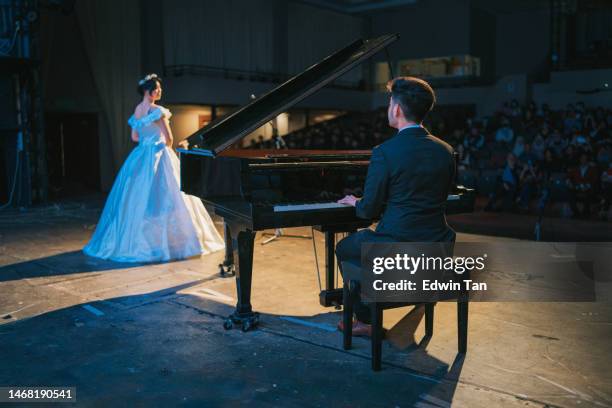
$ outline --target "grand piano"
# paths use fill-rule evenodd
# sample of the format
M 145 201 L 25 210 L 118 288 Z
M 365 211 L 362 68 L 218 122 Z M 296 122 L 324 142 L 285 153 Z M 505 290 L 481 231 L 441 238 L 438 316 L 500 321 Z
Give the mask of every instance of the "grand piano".
M 397 40 L 398 36 L 393 34 L 367 40 L 358 40 L 333 54 L 231 114 L 211 123 L 188 138 L 189 149 L 178 149 L 181 161 L 181 189 L 186 193 L 200 197 L 206 205 L 214 208 L 216 214 L 223 217 L 226 248 L 225 269 L 234 269 L 237 291 L 237 303 L 235 311 L 223 322 L 226 329 L 239 325 L 245 332 L 257 326 L 260 316 L 251 309 L 251 291 L 254 241 L 257 231 L 286 227 L 312 226 L 325 234 L 325 290 L 321 290 L 320 301 L 323 306 L 341 305 L 341 290 L 334 287 L 334 258 L 335 234 L 339 232 L 351 232 L 371 224 L 373 220 L 364 220 L 356 217 L 355 208 L 335 203 L 346 194 L 359 192 L 364 183 L 371 151 L 303 150 L 253 150 L 231 148 L 242 138 Z M 447 213 L 471 212 L 474 206 L 474 192 L 457 185 L 447 201 Z

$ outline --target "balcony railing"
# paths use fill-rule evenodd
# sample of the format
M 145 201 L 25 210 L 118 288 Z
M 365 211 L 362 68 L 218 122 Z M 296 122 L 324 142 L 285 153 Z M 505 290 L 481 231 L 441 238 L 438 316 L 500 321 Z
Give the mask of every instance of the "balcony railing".
M 231 69 L 199 65 L 172 65 L 164 67 L 164 77 L 198 76 L 255 82 L 276 83 L 281 83 L 292 77 L 293 75 L 278 73 L 250 71 L 235 69 Z M 341 89 L 360 90 L 364 91 L 368 90 L 364 81 L 347 81 L 337 80 L 327 86 L 334 88 Z

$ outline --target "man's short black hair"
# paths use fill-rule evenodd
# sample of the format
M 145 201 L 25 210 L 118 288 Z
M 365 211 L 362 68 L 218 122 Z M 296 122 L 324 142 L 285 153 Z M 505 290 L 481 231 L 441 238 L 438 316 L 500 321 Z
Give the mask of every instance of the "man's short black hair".
M 406 119 L 411 120 L 417 123 L 421 123 L 428 113 L 433 107 L 436 100 L 434 91 L 426 81 L 415 77 L 404 76 L 396 78 L 388 82 L 387 87 L 394 101 L 399 104 L 402 111 Z

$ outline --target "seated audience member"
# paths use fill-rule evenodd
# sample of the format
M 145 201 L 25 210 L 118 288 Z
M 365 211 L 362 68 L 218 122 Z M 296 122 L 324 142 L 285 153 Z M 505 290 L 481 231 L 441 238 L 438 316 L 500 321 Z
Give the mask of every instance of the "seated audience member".
M 484 147 L 485 141 L 484 135 L 481 134 L 479 128 L 474 126 L 470 130 L 470 134 L 464 138 L 464 146 L 469 150 L 476 151 L 481 149 Z
M 541 133 L 538 133 L 534 139 L 531 145 L 531 150 L 538 160 L 542 160 L 544 156 L 544 152 L 546 149 L 546 143 L 544 138 Z
M 568 104 L 567 108 L 564 114 L 563 125 L 566 130 L 569 131 L 574 128 L 574 124 L 575 125 L 577 120 L 576 115 L 576 113 L 572 104 Z
M 523 136 L 518 136 L 516 139 L 512 152 L 514 156 L 518 158 L 523 154 L 524 150 L 525 144 Z
M 503 104 L 501 111 L 503 115 L 507 117 L 510 116 L 511 116 L 512 111 L 510 107 L 510 105 L 508 101 L 504 101 Z
M 602 198 L 600 214 L 600 218 L 603 220 L 607 220 L 608 214 L 610 207 L 610 203 L 612 199 L 612 162 L 608 162 L 608 167 L 603 173 L 601 177 L 601 188 Z
M 598 149 L 597 154 L 596 161 L 598 165 L 602 166 L 605 169 L 612 160 L 612 153 L 610 147 L 611 146 L 602 146 Z
M 458 170 L 465 170 L 470 168 L 471 162 L 471 157 L 470 152 L 469 150 L 465 148 L 463 144 L 458 144 L 456 148 L 456 151 L 458 155 Z
M 544 210 L 550 198 L 551 188 L 553 187 L 551 183 L 551 175 L 554 173 L 558 173 L 562 171 L 561 165 L 559 161 L 556 157 L 552 149 L 546 149 L 544 153 L 544 158 L 540 164 L 540 175 L 539 180 L 541 187 L 538 209 L 540 212 Z
M 596 122 L 593 112 L 589 112 L 585 115 L 584 120 L 584 127 L 592 130 L 593 129 L 596 127 Z
M 589 217 L 590 213 L 590 207 L 595 198 L 596 189 L 599 178 L 595 166 L 591 165 L 588 154 L 583 152 L 580 156 L 580 165 L 569 170 L 567 183 L 570 190 L 570 204 L 575 217 L 582 215 Z M 578 208 L 577 203 L 583 203 L 583 208 L 582 213 Z
M 589 142 L 587 138 L 583 135 L 581 131 L 577 129 L 574 129 L 571 139 L 569 143 L 571 145 L 584 149 L 588 146 Z
M 577 165 L 578 165 L 579 161 L 579 156 L 580 152 L 575 149 L 573 145 L 568 145 L 560 157 L 561 157 L 561 164 L 563 168 L 567 170 L 572 168 Z
M 524 146 L 522 154 L 518 156 L 518 160 L 523 164 L 525 164 L 529 162 L 535 163 L 539 161 L 539 158 L 534 154 L 532 150 L 532 146 L 528 143 L 525 143 Z
M 519 186 L 520 190 L 519 197 L 519 209 L 526 212 L 529 208 L 529 203 L 531 199 L 537 191 L 541 176 L 536 162 L 530 159 L 522 164 L 522 168 L 519 177 Z
M 597 125 L 592 128 L 589 134 L 592 140 L 597 141 L 595 142 L 600 143 L 604 141 L 606 137 L 608 129 L 606 122 L 602 120 L 597 123 Z
M 463 143 L 464 139 L 463 133 L 461 129 L 454 129 L 451 133 L 448 143 L 452 145 L 453 146 L 458 146 L 458 145 Z
M 511 100 L 510 109 L 511 110 L 510 115 L 513 117 L 519 117 L 521 114 L 521 110 L 518 101 L 515 99 Z
M 547 147 L 553 149 L 554 153 L 558 156 L 560 156 L 567 146 L 567 140 L 565 140 L 561 134 L 558 129 L 555 129 L 547 139 Z
M 498 201 L 502 201 L 501 209 L 506 210 L 511 210 L 513 207 L 517 189 L 518 187 L 518 178 L 516 172 L 516 158 L 512 153 L 508 153 L 506 161 L 506 165 L 499 180 L 494 193 L 491 194 L 489 201 L 485 208 L 485 211 L 491 211 L 499 209 L 497 205 Z
M 523 120 L 523 126 L 526 131 L 527 131 L 534 128 L 535 124 L 534 115 L 533 111 L 529 109 L 528 109 L 524 111 Z
M 551 148 L 545 150 L 543 159 L 541 163 L 540 168 L 543 174 L 543 177 L 546 181 L 552 173 L 561 172 L 562 170 L 561 164 L 555 155 Z
M 495 138 L 496 142 L 503 143 L 509 145 L 513 142 L 514 138 L 514 133 L 507 118 L 502 118 L 502 126 L 497 130 Z

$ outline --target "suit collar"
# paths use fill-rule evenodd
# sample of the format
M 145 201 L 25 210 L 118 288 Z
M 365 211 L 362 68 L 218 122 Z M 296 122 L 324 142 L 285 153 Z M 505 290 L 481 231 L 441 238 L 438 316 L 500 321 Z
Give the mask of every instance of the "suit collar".
M 396 136 L 401 135 L 407 135 L 422 136 L 427 135 L 430 133 L 423 127 L 412 127 L 410 128 L 406 128 L 400 131 L 396 134 Z

